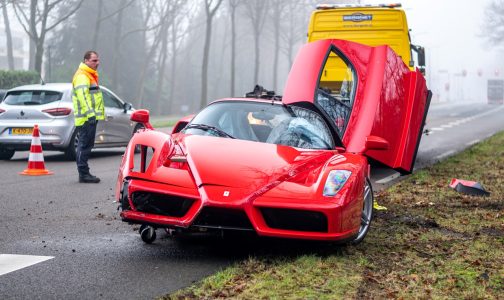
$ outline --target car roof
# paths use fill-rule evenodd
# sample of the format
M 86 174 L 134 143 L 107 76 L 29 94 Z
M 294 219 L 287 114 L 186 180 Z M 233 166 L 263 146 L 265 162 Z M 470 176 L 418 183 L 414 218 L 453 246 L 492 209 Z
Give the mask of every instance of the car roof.
M 70 83 L 48 83 L 46 84 L 36 84 L 19 86 L 11 89 L 8 91 L 18 91 L 35 90 L 39 90 L 58 91 L 62 92 L 72 88 L 72 84 Z

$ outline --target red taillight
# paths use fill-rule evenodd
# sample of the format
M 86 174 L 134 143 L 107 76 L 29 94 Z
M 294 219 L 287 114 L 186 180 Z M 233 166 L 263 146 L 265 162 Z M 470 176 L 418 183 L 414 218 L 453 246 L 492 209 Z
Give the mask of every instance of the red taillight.
M 52 108 L 54 109 L 48 109 L 42 111 L 46 113 L 47 113 L 53 116 L 64 116 L 69 115 L 72 111 L 72 109 L 68 108 Z
M 0 109 L 0 114 L 5 112 L 5 110 L 4 109 Z

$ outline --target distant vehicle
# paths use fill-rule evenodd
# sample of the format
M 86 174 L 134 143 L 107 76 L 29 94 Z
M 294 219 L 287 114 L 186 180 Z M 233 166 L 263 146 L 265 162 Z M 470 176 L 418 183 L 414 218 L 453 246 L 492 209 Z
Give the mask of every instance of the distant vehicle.
M 504 80 L 500 79 L 489 79 L 487 85 L 487 92 L 488 104 L 504 104 Z
M 311 42 L 323 39 L 339 39 L 352 41 L 371 46 L 387 45 L 393 49 L 410 69 L 414 71 L 415 67 L 415 63 L 412 56 L 413 51 L 417 53 L 417 65 L 422 73 L 425 74 L 425 51 L 423 47 L 411 44 L 410 35 L 405 12 L 401 8 L 401 4 L 396 3 L 394 4 L 367 5 L 355 4 L 357 5 L 340 4 L 322 4 L 318 5 L 316 10 L 312 13 L 308 29 L 308 42 Z
M 43 150 L 62 150 L 68 159 L 75 159 L 78 140 L 78 135 L 75 129 L 72 99 L 72 85 L 67 83 L 42 84 L 20 86 L 7 91 L 5 98 L 0 105 L 0 160 L 9 160 L 18 151 L 26 151 L 30 149 L 32 134 L 34 125 L 38 123 Z M 111 91 L 101 86 L 104 99 L 106 119 L 98 122 L 95 143 L 95 148 L 126 146 L 134 133 L 144 126 L 131 121 L 130 116 L 133 111 L 132 105 L 123 101 Z

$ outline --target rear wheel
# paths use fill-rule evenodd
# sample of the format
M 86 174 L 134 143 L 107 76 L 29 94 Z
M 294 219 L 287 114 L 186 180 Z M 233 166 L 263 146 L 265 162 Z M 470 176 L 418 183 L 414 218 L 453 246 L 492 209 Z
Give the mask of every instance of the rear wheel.
M 64 151 L 65 157 L 68 160 L 76 160 L 76 156 L 78 143 L 79 138 L 77 129 L 76 128 L 74 132 L 72 135 L 70 142 L 68 146 Z
M 5 149 L 0 149 L 0 160 L 9 160 L 14 156 L 15 152 L 15 150 Z
M 355 238 L 351 243 L 356 244 L 360 243 L 365 237 L 369 229 L 373 214 L 373 193 L 371 184 L 367 178 L 364 185 L 364 192 L 363 207 L 361 217 L 361 223 L 358 234 Z

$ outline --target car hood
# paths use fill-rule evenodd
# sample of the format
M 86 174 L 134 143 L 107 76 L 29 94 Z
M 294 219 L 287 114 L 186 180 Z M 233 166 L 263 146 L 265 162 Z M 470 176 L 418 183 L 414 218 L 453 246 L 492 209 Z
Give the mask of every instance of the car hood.
M 197 187 L 208 185 L 230 187 L 253 191 L 268 190 L 285 181 L 292 180 L 322 166 L 332 156 L 338 151 L 327 151 L 298 149 L 287 146 L 232 139 L 228 139 L 215 137 L 183 135 L 177 142 L 186 154 L 188 163 Z

